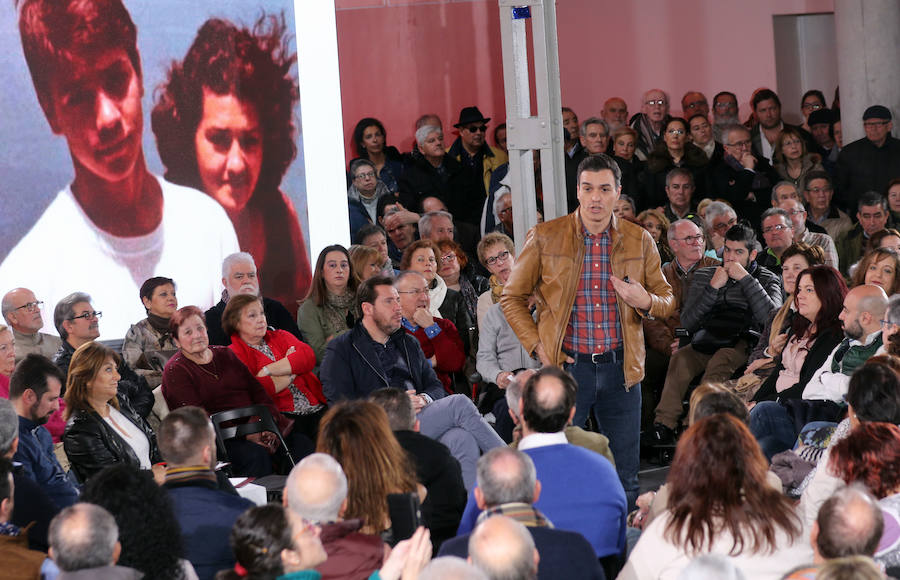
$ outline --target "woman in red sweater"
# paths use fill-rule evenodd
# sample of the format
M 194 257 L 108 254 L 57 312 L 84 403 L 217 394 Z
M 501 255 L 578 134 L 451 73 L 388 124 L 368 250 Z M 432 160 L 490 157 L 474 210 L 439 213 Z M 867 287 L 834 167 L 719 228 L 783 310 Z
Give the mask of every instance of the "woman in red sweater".
M 295 427 L 315 441 L 318 421 L 325 409 L 325 399 L 319 379 L 312 373 L 316 360 L 313 349 L 286 331 L 268 328 L 261 300 L 256 295 L 234 295 L 228 302 L 223 313 L 223 329 L 231 338 L 230 348 L 245 365 L 272 398 L 280 411 L 289 413 L 296 420 Z

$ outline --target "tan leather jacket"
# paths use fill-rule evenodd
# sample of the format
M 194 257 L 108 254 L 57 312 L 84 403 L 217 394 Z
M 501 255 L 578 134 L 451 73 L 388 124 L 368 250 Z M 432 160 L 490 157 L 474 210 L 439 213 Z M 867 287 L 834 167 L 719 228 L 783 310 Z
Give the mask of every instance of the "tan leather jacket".
M 538 342 L 542 343 L 549 357 L 561 366 L 567 356 L 560 350 L 574 303 L 585 252 L 579 209 L 571 214 L 537 225 L 529 231 L 510 278 L 505 285 L 500 302 L 506 318 L 527 351 L 533 354 Z M 652 302 L 648 313 L 642 313 L 630 306 L 619 296 L 617 300 L 619 319 L 624 339 L 626 388 L 642 381 L 644 373 L 645 347 L 641 320 L 643 315 L 661 318 L 669 316 L 674 308 L 673 292 L 660 271 L 660 260 L 656 246 L 648 232 L 636 224 L 611 217 L 612 262 L 612 275 L 639 283 L 650 293 Z M 532 293 L 536 296 L 537 322 L 529 314 L 527 300 Z

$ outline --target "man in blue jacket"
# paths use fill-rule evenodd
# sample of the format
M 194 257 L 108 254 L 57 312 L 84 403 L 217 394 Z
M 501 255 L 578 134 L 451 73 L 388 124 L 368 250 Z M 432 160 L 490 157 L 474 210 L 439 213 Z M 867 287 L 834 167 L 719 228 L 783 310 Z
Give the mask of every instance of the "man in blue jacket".
M 375 276 L 361 283 L 357 293 L 357 302 L 362 318 L 354 328 L 330 341 L 320 368 L 323 391 L 330 405 L 344 399 L 366 398 L 377 389 L 388 387 L 402 389 L 408 394 L 424 435 L 443 442 L 462 465 L 464 477 L 468 468 L 474 476 L 474 468 L 480 452 L 504 445 L 503 441 L 483 419 L 470 399 L 463 395 L 447 395 L 430 362 L 426 359 L 417 339 L 401 328 L 402 314 L 398 292 L 390 278 Z

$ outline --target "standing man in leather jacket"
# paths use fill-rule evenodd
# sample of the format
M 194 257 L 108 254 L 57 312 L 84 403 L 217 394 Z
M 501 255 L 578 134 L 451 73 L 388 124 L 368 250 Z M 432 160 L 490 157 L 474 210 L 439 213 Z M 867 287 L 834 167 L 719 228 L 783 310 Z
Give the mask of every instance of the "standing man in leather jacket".
M 638 482 L 641 393 L 639 384 L 644 375 L 645 349 L 641 317 L 665 318 L 674 308 L 672 290 L 660 271 L 660 258 L 651 236 L 638 225 L 616 219 L 611 210 L 621 193 L 621 172 L 616 162 L 603 153 L 584 159 L 577 170 L 578 209 L 573 213 L 532 227 L 501 298 L 503 312 L 525 349 L 545 365 L 564 365 L 578 383 L 574 424 L 583 428 L 590 412 L 599 428 L 609 439 L 618 472 L 630 504 L 637 498 Z M 533 294 L 537 300 L 537 323 L 529 311 L 528 299 Z

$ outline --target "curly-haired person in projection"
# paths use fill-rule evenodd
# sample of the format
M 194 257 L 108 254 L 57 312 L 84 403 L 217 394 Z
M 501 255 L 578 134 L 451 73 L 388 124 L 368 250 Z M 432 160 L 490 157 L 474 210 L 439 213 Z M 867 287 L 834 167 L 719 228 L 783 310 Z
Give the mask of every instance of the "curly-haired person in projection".
M 297 83 L 291 72 L 297 56 L 290 49 L 283 16 L 262 16 L 251 29 L 241 28 L 226 20 L 212 18 L 203 24 L 183 61 L 172 63 L 167 80 L 158 90 L 151 120 L 166 178 L 176 183 L 200 189 L 216 200 L 232 220 L 241 249 L 253 255 L 262 274 L 262 295 L 276 299 L 295 313 L 297 300 L 307 295 L 310 282 L 310 264 L 296 209 L 279 186 L 297 151 L 293 109 L 299 98 Z

